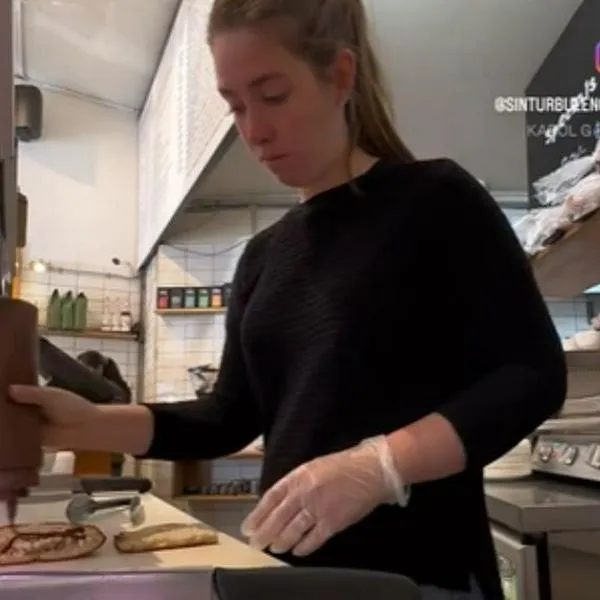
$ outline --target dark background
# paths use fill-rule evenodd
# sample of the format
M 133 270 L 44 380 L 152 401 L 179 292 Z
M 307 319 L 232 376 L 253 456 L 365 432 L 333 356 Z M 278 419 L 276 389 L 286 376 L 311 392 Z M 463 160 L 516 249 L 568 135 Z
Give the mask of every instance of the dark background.
M 595 75 L 598 86 L 592 97 L 600 97 L 600 73 L 596 72 L 594 57 L 595 48 L 600 39 L 600 0 L 584 0 L 526 89 L 526 96 L 544 97 L 548 96 L 573 97 L 584 92 L 584 82 Z M 547 145 L 544 134 L 527 135 L 527 157 L 528 187 L 530 207 L 538 206 L 532 187 L 533 182 L 559 167 L 563 158 L 573 153 L 588 154 L 595 148 L 597 141 L 593 136 L 585 137 L 580 135 L 582 125 L 587 124 L 592 128 L 596 122 L 600 122 L 600 113 L 587 112 L 573 115 L 567 127 L 569 136 L 558 135 L 555 142 Z M 560 113 L 542 113 L 528 112 L 526 116 L 526 127 L 535 127 L 538 132 L 540 127 L 548 128 L 557 123 Z

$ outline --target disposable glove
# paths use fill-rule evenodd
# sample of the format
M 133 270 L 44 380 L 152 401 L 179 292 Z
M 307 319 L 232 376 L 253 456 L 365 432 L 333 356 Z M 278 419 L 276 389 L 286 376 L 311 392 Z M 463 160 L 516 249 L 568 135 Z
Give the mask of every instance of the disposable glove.
M 408 500 L 408 490 L 394 467 L 391 451 L 385 436 L 379 436 L 365 441 L 351 449 L 320 457 L 302 465 L 288 474 L 267 491 L 253 511 L 242 524 L 242 533 L 248 537 L 251 545 L 262 550 L 268 548 L 275 553 L 291 552 L 298 556 L 305 556 L 315 551 L 336 534 L 359 521 L 383 503 L 396 503 L 405 506 Z

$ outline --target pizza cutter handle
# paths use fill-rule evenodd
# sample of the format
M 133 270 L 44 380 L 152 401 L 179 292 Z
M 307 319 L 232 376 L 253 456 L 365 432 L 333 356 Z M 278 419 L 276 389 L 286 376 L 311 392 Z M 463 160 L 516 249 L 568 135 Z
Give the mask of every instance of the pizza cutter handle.
M 152 488 L 152 483 L 148 478 L 138 477 L 85 477 L 80 480 L 79 485 L 81 491 L 89 495 L 96 493 L 109 492 L 129 492 L 143 494 L 149 492 Z
M 94 510 L 96 511 L 114 508 L 123 507 L 127 507 L 132 505 L 133 501 L 131 497 L 125 498 L 119 498 L 102 500 L 98 500 L 94 501 Z

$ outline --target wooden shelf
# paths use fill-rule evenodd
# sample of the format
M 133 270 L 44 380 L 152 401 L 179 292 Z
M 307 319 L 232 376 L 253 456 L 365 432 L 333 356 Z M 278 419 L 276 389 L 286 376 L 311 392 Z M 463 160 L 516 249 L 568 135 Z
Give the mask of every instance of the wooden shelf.
M 561 299 L 572 298 L 579 295 L 587 289 L 600 283 L 600 210 L 586 220 L 573 224 L 560 240 L 532 257 L 532 264 L 539 287 L 544 297 Z
M 81 331 L 75 330 L 59 330 L 49 329 L 45 327 L 41 327 L 37 329 L 41 335 L 50 336 L 83 338 L 109 340 L 136 341 L 139 339 L 137 333 L 128 332 L 93 330 L 85 330 Z
M 156 309 L 154 314 L 167 316 L 170 315 L 187 315 L 210 314 L 222 314 L 226 312 L 226 308 L 192 308 L 170 309 Z
M 251 501 L 257 499 L 255 494 L 186 494 L 187 490 L 199 490 L 212 485 L 212 466 L 215 461 L 240 460 L 248 460 L 261 461 L 264 456 L 263 452 L 257 448 L 256 443 L 252 443 L 240 451 L 232 454 L 214 459 L 206 460 L 178 461 L 174 462 L 174 472 L 171 495 L 175 500 L 196 500 L 206 502 L 213 501 Z M 220 488 L 224 492 L 229 491 L 229 488 Z
M 258 500 L 258 496 L 254 494 L 224 495 L 218 495 L 198 494 L 196 495 L 184 495 L 173 498 L 174 500 L 183 501 L 220 502 L 250 502 Z
M 569 370 L 584 369 L 597 369 L 600 365 L 600 350 L 569 350 L 565 352 L 565 358 Z

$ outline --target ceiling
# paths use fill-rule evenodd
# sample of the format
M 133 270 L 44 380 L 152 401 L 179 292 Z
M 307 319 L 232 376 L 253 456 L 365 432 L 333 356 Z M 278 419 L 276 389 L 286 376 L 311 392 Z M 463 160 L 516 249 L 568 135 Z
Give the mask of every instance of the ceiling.
M 16 8 L 15 29 L 15 70 L 17 75 L 40 85 L 44 84 L 86 96 L 123 108 L 138 110 L 143 104 L 180 0 L 13 0 Z
M 456 159 L 494 190 L 524 190 L 526 185 L 524 118 L 521 114 L 497 114 L 492 103 L 496 96 L 520 95 L 579 5 L 581 0 L 367 0 L 376 42 L 393 96 L 398 128 L 408 145 L 421 157 L 446 155 Z M 16 67 L 20 74 L 38 83 L 65 89 L 121 107 L 137 110 L 142 106 L 178 5 L 178 0 L 15 0 L 20 19 L 18 26 Z M 237 139 L 221 160 L 193 192 L 196 198 L 267 194 L 276 197 L 287 191 L 261 170 Z

